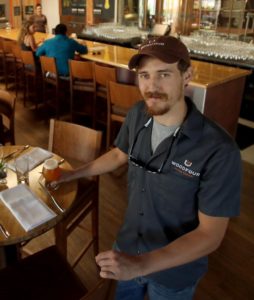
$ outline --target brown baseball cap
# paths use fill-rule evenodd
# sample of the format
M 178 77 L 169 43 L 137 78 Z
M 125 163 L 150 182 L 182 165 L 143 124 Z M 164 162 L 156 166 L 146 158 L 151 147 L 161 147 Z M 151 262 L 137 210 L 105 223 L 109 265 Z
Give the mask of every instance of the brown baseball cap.
M 145 56 L 149 56 L 157 58 L 164 62 L 169 63 L 174 63 L 180 60 L 184 61 L 188 64 L 190 64 L 190 58 L 188 50 L 186 46 L 178 39 L 172 36 L 159 36 L 161 37 L 149 38 L 139 47 L 138 54 L 135 54 L 130 60 L 128 65 L 129 69 L 134 69 L 139 63 L 141 57 Z

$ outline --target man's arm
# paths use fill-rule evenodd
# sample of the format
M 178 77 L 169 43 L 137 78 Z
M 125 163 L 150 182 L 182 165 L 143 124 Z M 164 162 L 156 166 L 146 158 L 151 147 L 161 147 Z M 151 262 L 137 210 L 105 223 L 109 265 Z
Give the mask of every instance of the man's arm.
M 33 51 L 35 52 L 37 49 L 38 48 L 35 41 L 34 36 L 32 36 L 31 34 L 29 43 L 32 50 Z
M 36 52 L 36 56 L 41 56 L 46 54 L 45 43 L 42 44 L 42 45 L 37 48 Z
M 96 262 L 101 268 L 100 276 L 104 278 L 110 278 L 120 280 L 128 280 L 136 277 L 143 276 L 156 272 L 182 265 L 190 262 L 209 254 L 218 248 L 225 234 L 229 219 L 222 217 L 212 217 L 199 212 L 199 226 L 194 230 L 182 236 L 166 246 L 162 248 L 140 255 L 132 256 L 112 250 L 103 252 L 96 256 Z
M 79 168 L 63 173 L 58 183 L 70 181 L 80 178 L 84 177 L 88 177 L 96 175 L 100 175 L 109 172 L 113 171 L 128 162 L 128 155 L 120 150 L 119 148 L 115 148 L 101 156 L 95 160 L 84 165 Z
M 76 51 L 81 54 L 86 54 L 88 53 L 88 49 L 87 46 L 80 43 L 74 40 L 73 41 L 75 44 L 75 51 Z

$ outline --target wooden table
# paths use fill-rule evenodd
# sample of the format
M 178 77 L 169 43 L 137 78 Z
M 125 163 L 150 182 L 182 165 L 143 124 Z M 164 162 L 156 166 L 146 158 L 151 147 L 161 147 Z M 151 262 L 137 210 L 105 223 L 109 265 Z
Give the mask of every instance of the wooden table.
M 60 212 L 39 185 L 38 180 L 41 175 L 42 168 L 42 164 L 30 171 L 29 176 L 29 185 L 31 190 L 41 199 L 45 202 L 47 206 L 51 208 L 57 215 L 56 217 L 41 225 L 35 228 L 28 232 L 26 232 L 7 207 L 0 200 L 0 222 L 10 234 L 10 238 L 5 238 L 1 232 L 0 235 L 0 250 L 2 250 L 2 254 L 4 254 L 4 247 L 10 245 L 16 245 L 29 240 L 44 233 L 45 232 L 51 229 L 59 222 L 60 222 L 66 212 L 70 207 L 74 200 L 76 196 L 77 190 L 77 181 L 70 182 L 65 185 L 61 185 L 55 192 L 51 192 L 54 197 L 59 204 L 65 211 L 64 214 Z M 9 169 L 7 171 L 7 186 L 0 185 L 1 189 L 9 188 L 13 187 L 17 185 L 16 173 Z M 10 153 L 16 149 L 22 148 L 22 146 L 4 146 L 4 156 Z M 70 165 L 65 161 L 61 166 L 61 168 L 66 169 L 71 169 Z M 5 257 L 0 253 L 0 266 L 4 264 Z M 54 155 L 54 157 L 60 160 L 60 157 Z M 31 150 L 31 146 L 30 148 L 27 151 Z M 24 151 L 22 154 L 26 152 Z

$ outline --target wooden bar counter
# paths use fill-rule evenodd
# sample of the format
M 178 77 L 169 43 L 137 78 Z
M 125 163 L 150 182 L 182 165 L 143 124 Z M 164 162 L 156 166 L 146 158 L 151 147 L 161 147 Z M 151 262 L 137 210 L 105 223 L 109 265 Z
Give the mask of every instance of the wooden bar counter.
M 200 61 L 192 60 L 193 72 L 194 70 L 193 78 L 186 90 L 186 95 L 190 96 L 200 111 L 210 118 L 218 123 L 223 127 L 234 137 L 236 133 L 237 125 L 246 77 L 252 73 L 248 70 L 209 63 Z M 138 52 L 137 50 L 118 46 L 89 41 L 85 41 L 89 50 L 88 54 L 81 56 L 82 58 L 96 62 L 113 66 L 117 68 L 118 81 L 123 82 L 135 83 L 135 73 L 128 70 L 128 63 L 131 56 Z M 9 31 L 0 28 L 0 37 L 13 40 L 17 40 L 19 31 L 14 29 Z M 52 35 L 40 33 L 35 33 L 35 39 L 38 40 L 50 38 Z

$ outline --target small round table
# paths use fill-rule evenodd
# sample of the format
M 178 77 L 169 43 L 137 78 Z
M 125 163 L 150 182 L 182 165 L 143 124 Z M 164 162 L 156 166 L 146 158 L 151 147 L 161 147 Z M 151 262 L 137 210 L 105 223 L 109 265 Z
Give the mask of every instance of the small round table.
M 75 181 L 60 185 L 56 191 L 50 191 L 50 192 L 57 202 L 64 210 L 62 213 L 56 206 L 45 191 L 40 185 L 38 181 L 41 175 L 43 162 L 41 164 L 29 172 L 29 187 L 46 205 L 56 213 L 56 217 L 27 232 L 23 228 L 8 208 L 4 204 L 0 199 L 0 222 L 9 233 L 10 235 L 7 239 L 0 231 L 0 267 L 5 265 L 5 247 L 12 245 L 19 245 L 36 237 L 53 228 L 64 216 L 72 204 L 76 196 L 77 190 L 77 182 Z M 7 185 L 0 185 L 0 190 L 13 187 L 17 185 L 17 178 L 15 172 L 7 168 Z M 4 157 L 17 149 L 22 149 L 22 146 L 3 146 L 3 155 Z M 59 166 L 64 169 L 71 169 L 71 167 L 66 161 Z M 19 154 L 21 155 L 29 151 L 34 147 L 30 147 L 26 150 Z M 62 158 L 54 154 L 53 157 L 59 160 Z

